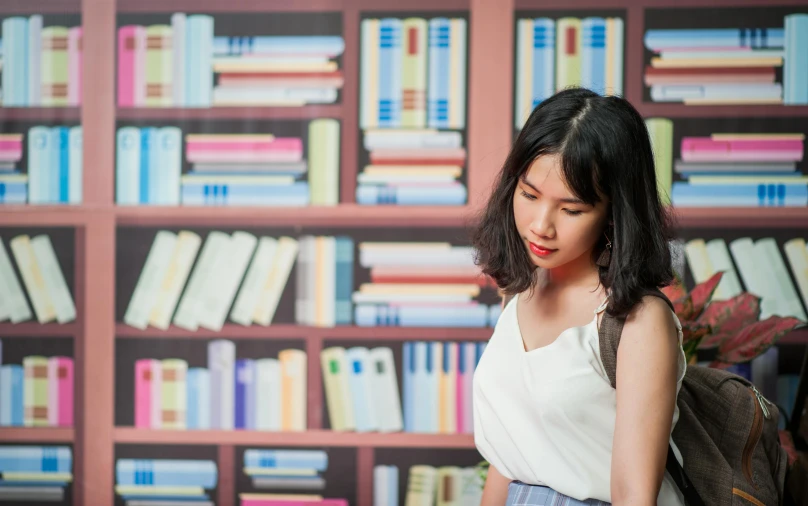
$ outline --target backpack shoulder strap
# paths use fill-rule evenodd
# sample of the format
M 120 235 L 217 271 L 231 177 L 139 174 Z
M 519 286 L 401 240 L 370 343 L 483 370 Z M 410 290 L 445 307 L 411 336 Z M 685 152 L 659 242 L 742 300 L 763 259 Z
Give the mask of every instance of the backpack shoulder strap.
M 624 319 L 617 318 L 604 311 L 599 330 L 599 344 L 602 362 L 612 387 L 616 389 L 616 373 L 617 353 L 624 324 Z M 704 506 L 704 502 L 676 458 L 673 448 L 669 445 L 666 460 L 666 469 L 682 493 L 688 506 Z M 670 300 L 659 289 L 647 290 L 646 295 L 652 295 L 663 299 L 673 311 L 674 307 Z
M 616 373 L 617 353 L 624 324 L 624 319 L 615 317 L 604 311 L 600 326 L 598 330 L 601 359 L 610 382 L 613 388 L 616 388 Z M 669 299 L 658 289 L 654 289 L 646 291 L 645 295 L 651 295 L 656 296 L 664 300 L 673 312 L 673 306 Z

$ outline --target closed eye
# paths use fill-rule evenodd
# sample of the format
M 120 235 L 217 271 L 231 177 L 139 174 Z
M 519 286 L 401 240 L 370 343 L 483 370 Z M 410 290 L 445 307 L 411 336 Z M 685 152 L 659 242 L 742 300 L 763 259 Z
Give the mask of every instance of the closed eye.
M 537 198 L 536 196 L 529 193 L 523 190 L 521 190 L 521 195 L 527 199 L 530 200 L 536 200 Z
M 582 211 L 578 210 L 576 210 L 564 209 L 564 210 L 568 215 L 575 216 L 582 214 Z

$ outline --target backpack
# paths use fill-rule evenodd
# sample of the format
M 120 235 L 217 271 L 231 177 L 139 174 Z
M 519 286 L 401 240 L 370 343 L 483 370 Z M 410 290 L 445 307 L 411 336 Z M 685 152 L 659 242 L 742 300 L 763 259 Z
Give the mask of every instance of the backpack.
M 779 409 L 763 397 L 752 383 L 741 377 L 722 370 L 689 364 L 677 400 L 680 416 L 671 436 L 683 458 L 684 468 L 678 462 L 670 446 L 668 450 L 666 468 L 681 491 L 688 506 L 777 506 L 783 504 L 787 465 L 787 454 L 780 444 L 778 428 Z M 599 342 L 602 361 L 612 386 L 616 387 L 616 368 L 617 352 L 624 321 L 604 312 L 599 331 Z M 673 309 L 673 305 L 662 292 L 655 290 L 647 293 L 661 298 Z

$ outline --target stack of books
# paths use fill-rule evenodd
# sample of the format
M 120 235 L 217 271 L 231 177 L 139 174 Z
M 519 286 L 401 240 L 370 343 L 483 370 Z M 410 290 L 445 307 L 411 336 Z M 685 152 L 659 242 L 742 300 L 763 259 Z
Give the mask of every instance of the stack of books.
M 298 324 L 319 327 L 331 327 L 351 324 L 353 305 L 351 299 L 354 283 L 354 243 L 351 237 L 317 236 L 307 235 L 299 238 L 299 256 L 296 271 L 295 320 Z
M 74 362 L 72 358 L 61 356 L 46 357 L 37 355 L 23 357 L 22 364 L 5 364 L 0 367 L 0 426 L 57 427 L 73 427 L 74 403 Z M 2 358 L 2 342 L 0 342 L 0 361 Z
M 650 87 L 651 99 L 656 102 L 682 102 L 688 105 L 723 104 L 770 104 L 783 103 L 785 95 L 787 103 L 808 103 L 808 52 L 805 48 L 805 29 L 808 25 L 808 15 L 786 16 L 785 24 L 790 27 L 790 34 L 787 38 L 783 27 L 751 29 L 738 28 L 718 29 L 652 29 L 645 33 L 644 46 L 655 54 L 645 72 L 645 84 Z M 776 82 L 776 69 L 783 66 L 786 54 L 788 59 L 783 83 Z
M 321 351 L 321 365 L 331 429 L 337 431 L 378 432 L 394 432 L 403 430 L 403 424 L 398 385 L 392 349 L 385 347 L 370 349 L 363 347 L 354 347 L 347 349 L 338 346 L 327 348 Z
M 458 181 L 467 157 L 460 131 L 466 126 L 466 67 L 467 47 L 466 20 L 458 18 L 363 19 L 361 38 L 360 99 L 360 125 L 365 134 L 364 146 L 370 153 L 370 163 L 359 176 L 356 198 L 358 204 L 437 205 L 463 205 L 467 198 L 465 186 Z M 394 129 L 386 133 L 382 129 Z
M 322 475 L 328 468 L 328 454 L 321 450 L 247 449 L 244 454 L 243 471 L 250 479 L 253 487 L 257 489 L 281 491 L 310 491 L 325 490 L 326 482 Z M 294 499 L 295 495 L 288 498 Z
M 218 83 L 213 90 L 213 106 L 300 106 L 311 103 L 335 103 L 344 82 L 343 76 L 336 60 L 344 51 L 344 40 L 337 36 L 258 36 L 254 37 L 215 37 L 213 41 L 213 71 L 218 74 Z
M 805 134 L 749 134 L 727 133 L 712 135 L 708 137 L 683 137 L 681 143 L 681 160 L 675 161 L 675 169 L 686 181 L 673 182 L 672 201 L 675 206 L 706 206 L 711 207 L 734 206 L 798 206 L 803 207 L 808 205 L 808 177 L 797 171 L 797 163 L 803 159 Z
M 356 324 L 362 326 L 445 327 L 486 327 L 492 322 L 493 309 L 474 300 L 490 282 L 475 264 L 473 247 L 455 246 L 445 242 L 409 243 L 388 243 L 366 242 L 359 245 L 361 267 L 370 268 L 371 282 L 360 285 L 359 290 L 353 293 Z
M 583 86 L 602 95 L 623 95 L 623 85 L 624 21 L 620 18 L 589 17 L 585 18 L 566 17 L 556 20 L 544 17 L 532 19 L 518 19 L 517 24 L 516 49 L 516 87 L 514 120 L 516 129 L 521 129 L 533 109 L 544 100 L 558 91 L 571 86 Z
M 480 506 L 483 484 L 477 468 L 471 467 L 417 465 L 410 467 L 405 498 L 405 506 Z M 373 506 L 398 506 L 399 468 L 393 465 L 380 465 L 374 467 L 374 499 Z
M 208 368 L 188 367 L 188 361 L 181 359 L 143 359 L 135 361 L 135 426 L 142 428 L 188 430 L 201 429 L 283 431 L 304 431 L 306 424 L 306 352 L 292 349 L 279 351 L 277 358 L 249 359 L 236 359 L 236 346 L 232 341 L 216 340 L 208 344 Z
M 28 187 L 29 175 L 21 172 L 17 164 L 21 161 L 23 152 L 22 146 L 23 140 L 23 134 L 0 134 L 0 204 L 25 204 L 28 200 Z M 56 178 L 50 182 L 59 182 Z
M 10 247 L 29 299 L 33 306 L 37 321 L 42 324 L 51 322 L 66 323 L 76 320 L 76 308 L 51 242 L 48 235 L 42 234 L 32 238 L 27 235 L 20 235 L 10 240 Z M 3 288 L 3 298 L 0 298 L 0 322 L 9 319 L 13 324 L 29 320 L 33 317 L 24 292 L 2 240 L 0 240 L 0 284 Z
M 218 473 L 216 462 L 209 460 L 134 459 L 119 459 L 116 463 L 115 473 L 116 479 L 115 491 L 121 498 L 126 506 L 149 506 L 158 502 L 167 506 L 174 504 L 181 506 L 191 503 L 195 506 L 214 506 L 214 502 L 211 498 L 211 491 L 217 487 Z
M 62 502 L 66 500 L 65 491 L 68 484 L 73 481 L 72 466 L 72 452 L 70 448 L 65 446 L 0 446 L 0 470 L 3 484 L 0 488 L 0 501 L 13 503 L 44 502 Z
M 82 87 L 82 27 L 49 26 L 43 27 L 43 15 L 33 15 L 27 18 L 17 16 L 5 18 L 2 22 L 2 40 L 0 47 L 2 54 L 2 107 L 60 107 L 81 105 Z

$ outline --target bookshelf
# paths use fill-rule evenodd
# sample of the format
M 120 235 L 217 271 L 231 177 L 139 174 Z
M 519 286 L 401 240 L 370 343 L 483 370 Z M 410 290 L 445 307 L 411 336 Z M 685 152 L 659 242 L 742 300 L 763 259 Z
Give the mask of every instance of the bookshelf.
M 144 445 L 214 446 L 219 468 L 219 480 L 216 494 L 218 506 L 236 505 L 237 446 L 327 447 L 353 449 L 356 506 L 372 505 L 372 473 L 377 451 L 431 450 L 474 451 L 471 435 L 342 433 L 321 429 L 325 406 L 318 354 L 325 341 L 395 342 L 417 340 L 485 341 L 492 329 L 424 328 L 308 327 L 289 324 L 246 327 L 226 325 L 222 332 L 148 329 L 141 331 L 116 321 L 116 232 L 119 227 L 279 227 L 331 229 L 391 228 L 397 232 L 410 228 L 459 229 L 469 226 L 484 203 L 489 188 L 511 143 L 512 125 L 514 22 L 516 11 L 625 11 L 625 94 L 645 117 L 660 116 L 674 119 L 765 118 L 789 121 L 808 117 L 808 106 L 690 106 L 644 102 L 642 76 L 646 9 L 675 8 L 690 9 L 770 6 L 769 0 L 413 0 L 404 6 L 389 0 L 117 0 L 5 0 L 0 3 L 0 15 L 81 12 L 84 31 L 84 76 L 82 108 L 0 108 L 0 122 L 81 121 L 86 139 L 94 139 L 84 147 L 84 204 L 76 206 L 0 206 L 0 225 L 25 230 L 43 227 L 65 227 L 75 230 L 74 295 L 79 318 L 69 325 L 0 324 L 0 336 L 73 339 L 75 362 L 75 428 L 1 428 L 0 442 L 71 444 L 74 452 L 73 505 L 113 506 L 116 447 Z M 339 13 L 346 48 L 340 64 L 346 80 L 337 104 L 296 107 L 146 108 L 122 108 L 116 106 L 116 28 L 119 16 L 179 12 L 194 13 Z M 362 207 L 353 201 L 359 161 L 358 81 L 360 20 L 365 13 L 404 12 L 427 16 L 431 12 L 462 12 L 468 15 L 468 103 L 466 136 L 468 205 L 460 207 Z M 167 121 L 278 120 L 304 121 L 319 117 L 341 120 L 340 206 L 331 207 L 283 208 L 119 207 L 114 204 L 116 121 Z M 307 431 L 295 433 L 243 431 L 165 431 L 147 430 L 115 425 L 115 340 L 201 340 L 221 337 L 242 341 L 298 340 L 309 354 Z M 675 210 L 680 230 L 706 230 L 716 235 L 764 229 L 804 235 L 808 229 L 808 208 L 688 208 Z M 808 330 L 803 329 L 787 335 L 781 343 L 791 346 L 808 346 Z M 778 7 L 804 7 L 804 0 L 777 0 Z

